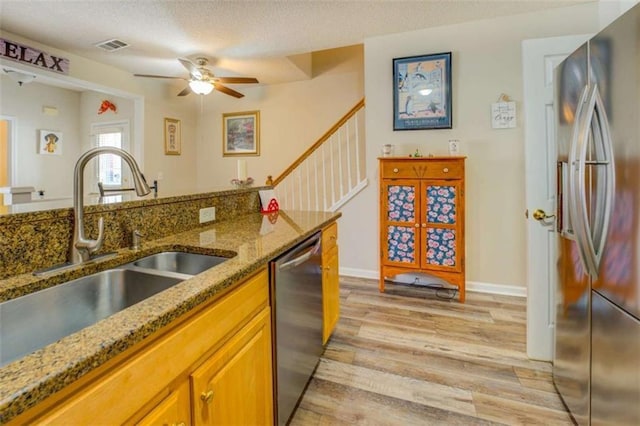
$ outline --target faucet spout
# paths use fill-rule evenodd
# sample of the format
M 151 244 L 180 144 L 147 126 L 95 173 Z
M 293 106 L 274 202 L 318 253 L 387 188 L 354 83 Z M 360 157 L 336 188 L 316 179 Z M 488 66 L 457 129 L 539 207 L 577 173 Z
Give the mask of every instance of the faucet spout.
M 102 154 L 112 154 L 121 157 L 129 166 L 132 173 L 134 186 L 138 195 L 143 196 L 150 193 L 150 189 L 137 163 L 132 155 L 121 149 L 114 147 L 98 147 L 87 151 L 79 158 L 75 166 L 74 173 L 74 194 L 73 198 L 74 202 L 74 223 L 73 240 L 70 249 L 70 262 L 74 264 L 86 262 L 90 259 L 92 254 L 101 248 L 104 240 L 104 222 L 102 217 L 99 218 L 98 225 L 98 236 L 96 241 L 86 237 L 84 229 L 84 214 L 83 210 L 84 184 L 83 172 L 86 165 L 92 158 Z

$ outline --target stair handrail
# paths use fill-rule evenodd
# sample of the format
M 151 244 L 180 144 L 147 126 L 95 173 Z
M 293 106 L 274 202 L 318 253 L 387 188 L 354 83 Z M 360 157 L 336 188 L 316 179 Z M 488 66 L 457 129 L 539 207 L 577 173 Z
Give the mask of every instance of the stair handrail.
M 351 118 L 361 109 L 365 107 L 365 99 L 363 98 L 357 103 L 324 134 L 312 145 L 282 173 L 274 180 L 271 175 L 267 176 L 266 185 L 276 186 L 290 174 L 326 141 Z

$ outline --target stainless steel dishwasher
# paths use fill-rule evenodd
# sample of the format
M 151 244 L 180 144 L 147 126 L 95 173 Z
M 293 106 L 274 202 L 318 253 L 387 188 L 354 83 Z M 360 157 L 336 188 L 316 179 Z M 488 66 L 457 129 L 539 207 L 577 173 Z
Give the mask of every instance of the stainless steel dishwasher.
M 322 297 L 321 233 L 318 232 L 271 263 L 271 299 L 273 316 L 274 362 L 275 377 L 274 384 L 276 396 L 276 419 L 278 426 L 287 424 L 299 401 L 318 363 L 323 350 L 322 337 L 323 316 Z

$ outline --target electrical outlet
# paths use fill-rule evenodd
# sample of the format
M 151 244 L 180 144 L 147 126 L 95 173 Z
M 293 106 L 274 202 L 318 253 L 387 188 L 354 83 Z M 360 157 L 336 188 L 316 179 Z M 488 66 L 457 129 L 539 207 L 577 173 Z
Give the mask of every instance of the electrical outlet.
M 211 207 L 209 208 L 204 208 L 199 210 L 199 221 L 201 224 L 215 220 L 215 207 Z
M 459 152 L 459 140 L 449 140 L 449 154 L 452 155 L 457 155 Z

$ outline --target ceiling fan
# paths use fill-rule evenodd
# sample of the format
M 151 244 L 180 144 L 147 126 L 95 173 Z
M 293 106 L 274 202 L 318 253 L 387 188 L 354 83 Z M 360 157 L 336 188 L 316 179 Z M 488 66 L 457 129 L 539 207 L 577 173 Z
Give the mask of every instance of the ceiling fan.
M 257 78 L 247 77 L 216 77 L 206 66 L 209 59 L 202 57 L 195 58 L 195 63 L 185 58 L 178 58 L 178 60 L 188 71 L 190 75 L 189 78 L 142 74 L 134 74 L 134 76 L 141 77 L 158 78 L 181 79 L 189 82 L 187 87 L 178 94 L 178 96 L 185 96 L 192 92 L 197 94 L 204 95 L 211 93 L 213 89 L 234 97 L 239 98 L 243 97 L 244 95 L 222 84 L 222 83 L 231 84 L 237 84 L 258 83 Z

